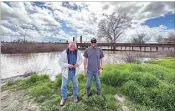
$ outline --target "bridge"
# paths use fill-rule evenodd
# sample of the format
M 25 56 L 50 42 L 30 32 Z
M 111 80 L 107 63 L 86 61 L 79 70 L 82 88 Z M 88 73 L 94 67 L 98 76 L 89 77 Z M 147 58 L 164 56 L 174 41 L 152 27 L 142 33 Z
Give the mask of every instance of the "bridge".
M 146 51 L 150 52 L 155 51 L 159 51 L 170 50 L 175 52 L 175 43 L 146 43 L 142 44 L 134 43 L 97 43 L 98 46 L 104 50 L 120 51 L 142 51 L 146 52 Z M 77 43 L 78 50 L 79 49 L 85 49 L 89 47 L 90 45 L 90 43 Z

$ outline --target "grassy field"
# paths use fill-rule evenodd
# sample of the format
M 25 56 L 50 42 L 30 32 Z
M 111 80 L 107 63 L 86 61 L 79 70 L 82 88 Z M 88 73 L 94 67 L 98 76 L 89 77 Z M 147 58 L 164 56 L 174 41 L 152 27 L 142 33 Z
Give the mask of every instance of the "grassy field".
M 60 111 L 58 110 L 68 111 L 121 111 L 123 105 L 127 106 L 131 111 L 174 111 L 175 107 L 175 58 L 168 58 L 160 60 L 153 61 L 149 61 L 144 64 L 134 63 L 120 64 L 106 65 L 103 72 L 100 77 L 102 85 L 102 95 L 98 96 L 94 93 L 96 93 L 95 83 L 93 83 L 92 91 L 93 95 L 87 99 L 86 92 L 86 81 L 87 77 L 81 74 L 78 75 L 79 85 L 79 103 L 73 103 L 72 96 L 72 83 L 70 82 L 68 89 L 68 100 L 65 106 L 61 107 L 58 105 L 61 99 L 60 95 L 61 91 L 60 92 L 61 82 L 61 75 L 57 76 L 56 81 L 51 81 L 47 75 L 43 75 L 41 76 L 34 74 L 29 78 L 24 80 L 19 80 L 13 83 L 10 82 L 1 87 L 2 91 L 6 90 L 10 90 L 14 91 L 19 90 L 25 90 L 26 94 L 31 96 L 39 104 L 42 111 Z M 125 101 L 122 105 L 115 100 L 114 95 L 116 94 L 125 97 Z

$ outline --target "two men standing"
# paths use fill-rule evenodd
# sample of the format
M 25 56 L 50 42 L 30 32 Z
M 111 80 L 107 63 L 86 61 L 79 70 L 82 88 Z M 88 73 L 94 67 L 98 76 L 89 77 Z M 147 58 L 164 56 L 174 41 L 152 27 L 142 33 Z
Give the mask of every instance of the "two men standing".
M 60 104 L 61 106 L 65 104 L 67 97 L 67 87 L 70 80 L 72 80 L 73 86 L 73 96 L 74 102 L 78 103 L 78 97 L 77 99 L 78 93 L 78 84 L 77 73 L 82 62 L 82 58 L 80 53 L 77 49 L 76 43 L 74 42 L 70 42 L 67 49 L 62 52 L 60 56 L 59 63 L 62 69 L 62 77 L 61 94 L 62 98 Z M 94 37 L 92 40 L 91 38 L 91 47 L 87 48 L 83 55 L 84 57 L 84 71 L 86 75 L 87 73 L 87 87 L 86 85 L 87 91 L 87 96 L 89 96 L 91 95 L 91 91 L 90 91 L 92 83 L 92 78 L 94 77 L 96 82 L 97 92 L 98 96 L 101 92 L 101 84 L 99 78 L 99 76 L 103 69 L 102 65 L 102 59 L 104 56 L 103 51 L 99 48 L 97 46 L 97 41 Z

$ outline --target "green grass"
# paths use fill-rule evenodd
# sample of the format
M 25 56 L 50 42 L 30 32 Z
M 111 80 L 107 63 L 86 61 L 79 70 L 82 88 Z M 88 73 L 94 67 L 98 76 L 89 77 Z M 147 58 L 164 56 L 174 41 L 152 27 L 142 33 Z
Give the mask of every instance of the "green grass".
M 100 77 L 101 82 L 102 86 L 102 95 L 98 96 L 96 94 L 96 88 L 94 80 L 93 85 L 91 89 L 93 94 L 91 97 L 87 98 L 86 93 L 86 81 L 87 77 L 81 74 L 78 75 L 79 87 L 79 103 L 73 103 L 72 96 L 72 84 L 70 81 L 68 88 L 68 100 L 65 106 L 61 107 L 59 105 L 61 98 L 61 75 L 57 76 L 55 81 L 51 81 L 47 75 L 40 75 L 34 74 L 29 78 L 23 80 L 19 80 L 14 82 L 10 82 L 3 86 L 2 85 L 2 90 L 6 90 L 9 89 L 14 91 L 17 90 L 25 90 L 27 94 L 34 98 L 37 103 L 40 104 L 42 111 L 57 111 L 61 110 L 66 111 L 70 111 L 74 110 L 79 111 L 86 111 L 90 110 L 95 111 L 110 111 L 119 110 L 121 107 L 119 103 L 115 100 L 114 95 L 116 94 L 125 96 L 126 99 L 124 104 L 132 110 L 139 111 L 173 111 L 175 108 L 175 58 L 168 58 L 154 61 L 149 61 L 145 64 L 130 63 L 122 64 L 118 64 L 106 65 L 103 72 Z
M 124 94 L 129 100 L 138 105 L 141 105 L 137 108 L 139 109 L 142 105 L 145 109 L 149 109 L 151 110 L 155 109 L 159 110 L 159 108 L 169 111 L 173 111 L 175 107 L 175 58 L 168 58 L 164 59 L 155 61 L 149 61 L 145 64 L 133 64 L 135 63 L 127 64 L 108 65 L 105 67 L 106 71 L 104 71 L 101 77 L 101 82 L 109 86 L 115 87 L 118 88 L 118 93 Z

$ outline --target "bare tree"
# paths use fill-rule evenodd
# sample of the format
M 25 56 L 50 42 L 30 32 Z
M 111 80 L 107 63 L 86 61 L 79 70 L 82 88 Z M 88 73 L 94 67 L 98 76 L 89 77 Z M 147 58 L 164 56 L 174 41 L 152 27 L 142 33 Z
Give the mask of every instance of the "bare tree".
M 167 42 L 170 43 L 175 43 L 175 29 L 174 31 L 169 33 L 168 35 Z
M 147 34 L 143 33 L 140 33 L 135 35 L 134 36 L 132 39 L 132 43 L 138 43 L 142 44 L 145 43 L 151 39 L 145 35 Z
M 98 25 L 98 37 L 99 39 L 103 38 L 107 40 L 108 42 L 112 43 L 116 43 L 117 39 L 123 34 L 124 30 L 125 29 L 129 27 L 130 27 L 131 23 L 131 18 L 125 13 L 121 11 L 116 11 L 118 12 L 114 13 L 113 14 L 108 16 L 107 14 L 106 19 L 101 20 Z
M 160 35 L 156 38 L 156 42 L 161 43 L 162 43 L 164 38 L 162 37 L 164 36 Z

